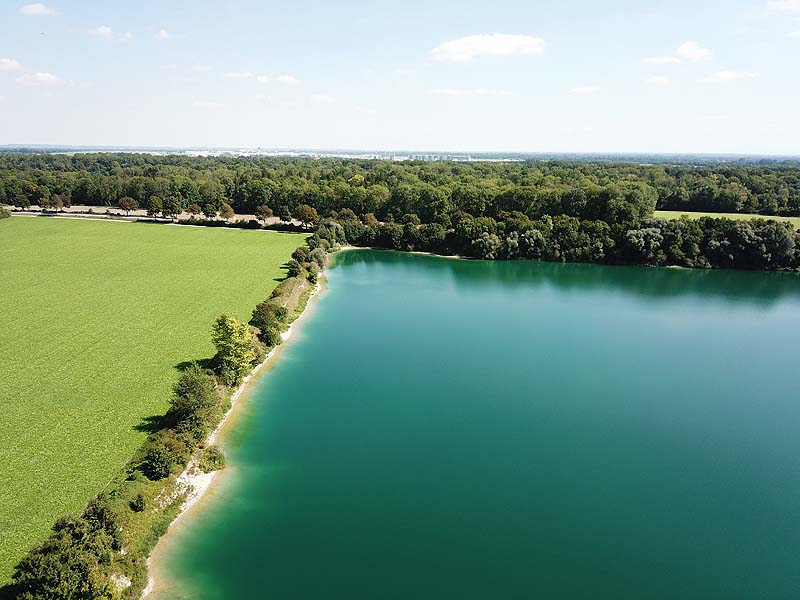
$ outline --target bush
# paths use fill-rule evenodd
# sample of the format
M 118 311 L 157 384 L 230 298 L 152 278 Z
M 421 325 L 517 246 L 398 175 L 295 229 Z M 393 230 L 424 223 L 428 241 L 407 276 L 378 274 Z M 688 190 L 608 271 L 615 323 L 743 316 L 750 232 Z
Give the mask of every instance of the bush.
M 9 218 L 11 215 L 10 211 L 6 208 L 4 207 L 0 207 L 0 219 Z
M 249 324 L 257 328 L 262 333 L 268 329 L 273 328 L 280 328 L 285 322 L 288 316 L 288 312 L 286 308 L 268 300 L 265 300 L 257 305 L 253 311 Z
M 140 468 L 150 480 L 160 480 L 170 476 L 176 467 L 185 465 L 188 459 L 189 451 L 186 444 L 171 430 L 165 430 L 155 435 L 149 443 Z
M 56 600 L 84 599 L 89 600 L 110 599 L 114 597 L 114 585 L 107 571 L 116 551 L 122 547 L 116 516 L 111 509 L 107 499 L 102 495 L 90 502 L 81 517 L 67 516 L 58 519 L 49 538 L 28 553 L 16 567 L 13 577 L 13 589 L 16 598 L 30 600 L 45 598 Z
M 225 457 L 221 450 L 215 445 L 209 445 L 203 452 L 199 465 L 202 471 L 207 473 L 225 468 L 226 462 Z
M 146 502 L 143 494 L 139 493 L 134 498 L 130 503 L 130 508 L 135 512 L 143 512 L 146 506 Z

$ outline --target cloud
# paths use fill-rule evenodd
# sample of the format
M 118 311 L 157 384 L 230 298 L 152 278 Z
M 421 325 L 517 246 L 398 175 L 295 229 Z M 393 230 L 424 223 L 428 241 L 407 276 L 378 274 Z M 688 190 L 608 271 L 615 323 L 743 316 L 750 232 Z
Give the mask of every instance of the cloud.
M 0 58 L 0 71 L 18 71 L 22 70 L 22 66 L 17 60 L 8 58 Z
M 588 95 L 596 93 L 600 91 L 600 87 L 588 86 L 579 87 L 573 88 L 569 90 L 569 94 L 574 95 Z
M 161 41 L 163 41 L 168 40 L 170 36 L 169 32 L 165 29 L 161 29 L 155 34 L 155 38 Z
M 207 65 L 193 65 L 190 69 L 194 72 L 208 72 L 212 70 L 212 67 Z
M 681 63 L 680 59 L 674 56 L 654 56 L 643 58 L 641 61 L 642 64 L 652 64 L 657 65 L 676 64 Z
M 264 75 L 260 75 L 256 77 L 256 80 L 260 83 L 265 83 L 263 84 L 270 83 L 272 79 L 268 76 Z
M 247 79 L 256 77 L 252 72 L 246 71 L 234 71 L 225 73 L 225 77 L 235 79 Z
M 791 31 L 788 35 L 788 37 L 793 38 L 800 38 L 800 30 L 792 32 Z
M 723 70 L 713 74 L 707 78 L 708 81 L 717 82 L 730 82 L 756 78 L 756 74 L 748 72 L 740 72 L 728 70 Z
M 277 81 L 281 83 L 292 85 L 300 83 L 300 80 L 291 75 L 281 75 L 277 77 Z
M 225 105 L 219 102 L 204 100 L 195 100 L 192 104 L 193 107 L 197 108 L 212 109 L 216 109 L 221 108 Z
M 665 76 L 652 76 L 647 79 L 646 82 L 651 85 L 660 86 L 667 86 L 672 83 L 671 79 Z
M 314 102 L 323 103 L 331 103 L 335 102 L 335 98 L 331 96 L 324 94 L 316 94 L 311 96 L 311 98 Z
M 66 84 L 67 82 L 61 78 L 49 73 L 38 72 L 31 74 L 22 76 L 17 79 L 17 82 L 23 85 L 34 86 L 57 86 Z
M 453 88 L 441 88 L 432 90 L 431 93 L 442 96 L 459 97 L 492 96 L 511 96 L 512 92 L 505 90 L 501 90 L 490 88 L 475 88 L 471 89 Z
M 776 12 L 800 12 L 800 0 L 770 0 L 767 4 L 768 10 Z
M 481 56 L 520 56 L 543 55 L 545 47 L 545 41 L 541 38 L 528 35 L 510 34 L 480 34 L 460 38 L 442 43 L 431 50 L 431 56 L 434 60 L 460 62 L 470 62 L 475 58 Z
M 710 60 L 713 56 L 713 52 L 709 49 L 701 47 L 696 41 L 688 41 L 683 44 L 677 49 L 676 54 L 680 57 L 690 62 L 701 62 Z
M 174 63 L 169 63 L 171 64 L 165 64 L 160 66 L 160 69 L 165 70 L 177 70 L 178 66 L 178 65 Z
M 89 31 L 89 35 L 105 41 L 115 41 L 122 42 L 131 40 L 133 36 L 129 31 L 123 34 L 117 34 L 110 26 L 102 25 Z
M 19 9 L 19 13 L 26 16 L 38 17 L 45 16 L 52 16 L 56 15 L 56 11 L 41 3 L 33 3 L 24 5 Z

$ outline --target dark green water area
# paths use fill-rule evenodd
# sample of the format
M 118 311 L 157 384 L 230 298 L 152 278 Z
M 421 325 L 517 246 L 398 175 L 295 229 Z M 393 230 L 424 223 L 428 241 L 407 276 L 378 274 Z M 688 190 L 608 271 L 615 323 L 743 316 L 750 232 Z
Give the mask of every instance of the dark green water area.
M 379 251 L 350 251 L 338 255 L 324 291 L 272 367 L 247 396 L 224 443 L 230 467 L 216 490 L 173 531 L 157 571 L 170 582 L 158 598 L 318 600 L 501 599 L 800 599 L 800 275 L 790 274 L 635 268 L 525 262 L 463 261 Z

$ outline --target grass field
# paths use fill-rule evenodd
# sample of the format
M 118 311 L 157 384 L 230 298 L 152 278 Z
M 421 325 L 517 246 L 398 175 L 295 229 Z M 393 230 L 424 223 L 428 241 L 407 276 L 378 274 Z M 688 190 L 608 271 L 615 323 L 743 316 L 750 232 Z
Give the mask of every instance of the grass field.
M 742 213 L 713 213 L 655 210 L 654 215 L 655 217 L 668 220 L 681 218 L 679 217 L 685 214 L 691 218 L 710 217 L 714 217 L 718 218 L 723 217 L 735 220 L 745 220 L 755 218 L 766 218 L 781 221 L 791 222 L 796 228 L 800 228 L 800 217 L 765 216 L 756 214 Z
M 302 235 L 271 232 L 199 228 L 119 222 L 14 217 L 0 222 L 0 483 L 0 584 L 8 579 L 13 566 L 27 548 L 44 537 L 57 515 L 77 511 L 121 469 L 146 435 L 137 429 L 146 417 L 164 413 L 178 363 L 213 355 L 209 332 L 214 318 L 226 309 L 246 318 L 256 303 L 268 296 L 284 272 L 280 267 L 303 240 Z

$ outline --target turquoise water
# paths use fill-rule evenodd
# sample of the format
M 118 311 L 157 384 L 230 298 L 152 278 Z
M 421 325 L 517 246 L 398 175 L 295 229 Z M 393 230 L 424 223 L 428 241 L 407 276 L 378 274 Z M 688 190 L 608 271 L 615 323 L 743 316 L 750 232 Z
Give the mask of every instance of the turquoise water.
M 230 468 L 216 494 L 177 528 L 158 560 L 171 585 L 157 597 L 211 600 L 241 598 L 309 599 L 672 598 L 780 599 L 800 597 L 800 401 L 799 386 L 800 278 L 794 275 L 629 268 L 536 263 L 459 261 L 375 251 L 355 251 L 339 255 L 328 286 L 274 366 L 249 395 L 226 442 Z

